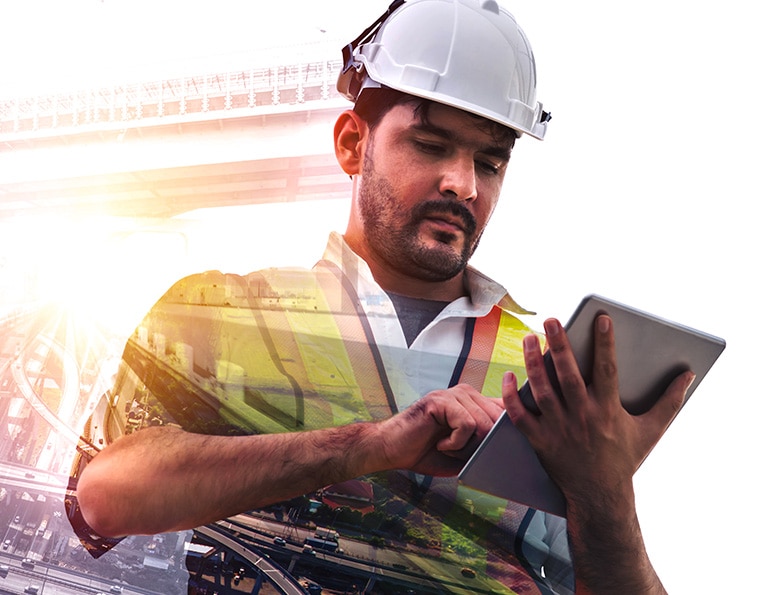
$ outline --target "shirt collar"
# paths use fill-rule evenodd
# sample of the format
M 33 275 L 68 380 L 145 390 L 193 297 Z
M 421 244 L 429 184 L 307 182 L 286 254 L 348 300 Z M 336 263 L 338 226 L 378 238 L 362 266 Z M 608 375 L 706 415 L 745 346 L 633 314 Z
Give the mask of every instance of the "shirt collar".
M 460 298 L 450 305 L 449 310 L 457 310 L 455 314 L 482 316 L 488 314 L 492 307 L 496 305 L 505 310 L 516 314 L 530 315 L 535 313 L 523 308 L 514 300 L 503 286 L 469 265 L 466 270 L 466 285 L 470 298 Z M 328 240 L 323 259 L 336 264 L 348 278 L 354 281 L 358 293 L 360 297 L 374 293 L 379 294 L 382 290 L 376 283 L 366 262 L 353 252 L 339 232 L 332 232 Z

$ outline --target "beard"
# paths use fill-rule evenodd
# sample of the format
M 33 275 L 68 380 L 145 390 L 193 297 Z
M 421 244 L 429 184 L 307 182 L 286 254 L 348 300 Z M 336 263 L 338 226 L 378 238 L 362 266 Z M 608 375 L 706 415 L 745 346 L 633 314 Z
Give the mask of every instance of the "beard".
M 477 224 L 474 216 L 462 203 L 454 199 L 441 199 L 418 202 L 408 214 L 398 207 L 393 186 L 375 171 L 371 150 L 364 163 L 358 203 L 368 245 L 388 266 L 406 275 L 428 281 L 446 281 L 463 272 L 479 241 L 481 233 L 477 233 Z M 461 218 L 463 229 L 463 234 L 438 231 L 434 234 L 435 244 L 428 244 L 420 238 L 420 227 L 424 220 L 439 214 L 448 214 Z

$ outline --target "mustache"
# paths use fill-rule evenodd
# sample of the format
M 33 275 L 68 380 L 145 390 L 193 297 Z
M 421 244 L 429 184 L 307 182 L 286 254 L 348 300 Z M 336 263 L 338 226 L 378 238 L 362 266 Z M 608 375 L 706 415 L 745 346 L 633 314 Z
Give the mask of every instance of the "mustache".
M 464 230 L 467 235 L 471 235 L 475 233 L 477 227 L 477 223 L 475 218 L 469 210 L 461 203 L 450 200 L 431 200 L 418 203 L 412 212 L 412 221 L 415 222 L 419 220 L 441 214 L 448 214 L 459 218 L 463 225 Z

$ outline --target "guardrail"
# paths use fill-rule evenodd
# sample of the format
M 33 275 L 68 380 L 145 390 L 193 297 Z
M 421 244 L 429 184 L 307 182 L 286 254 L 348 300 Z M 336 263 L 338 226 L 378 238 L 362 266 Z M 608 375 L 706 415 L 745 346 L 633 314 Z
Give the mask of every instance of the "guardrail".
M 59 93 L 0 99 L 0 137 L 51 131 L 61 134 L 72 133 L 81 128 L 113 123 L 134 123 L 172 116 L 189 116 L 265 106 L 275 106 L 333 99 L 340 97 L 334 86 L 341 64 L 341 60 L 320 60 L 283 66 L 259 67 L 129 84 Z

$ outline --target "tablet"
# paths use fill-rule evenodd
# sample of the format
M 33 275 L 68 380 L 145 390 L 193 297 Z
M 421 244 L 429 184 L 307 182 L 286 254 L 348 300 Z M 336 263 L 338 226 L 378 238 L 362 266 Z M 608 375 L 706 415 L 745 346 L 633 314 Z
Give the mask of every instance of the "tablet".
M 585 381 L 589 381 L 592 365 L 593 340 L 592 331 L 595 319 L 600 313 L 608 313 L 612 319 L 614 328 L 621 400 L 625 409 L 636 416 L 650 409 L 675 377 L 684 370 L 692 369 L 697 376 L 685 395 L 687 401 L 724 349 L 725 341 L 719 338 L 596 295 L 584 298 L 565 327 L 572 348 Z M 459 474 L 459 480 L 464 485 L 541 510 L 566 517 L 565 501 L 561 492 L 542 467 L 534 451 L 523 435 L 504 412 Z M 538 411 L 527 383 L 519 390 L 522 401 L 532 411 Z M 546 353 L 546 362 L 551 378 L 555 380 L 551 357 Z

